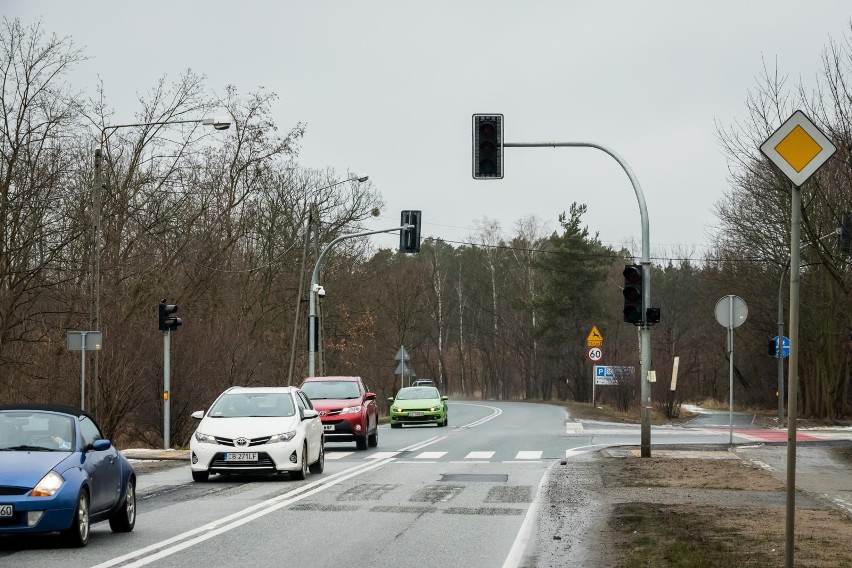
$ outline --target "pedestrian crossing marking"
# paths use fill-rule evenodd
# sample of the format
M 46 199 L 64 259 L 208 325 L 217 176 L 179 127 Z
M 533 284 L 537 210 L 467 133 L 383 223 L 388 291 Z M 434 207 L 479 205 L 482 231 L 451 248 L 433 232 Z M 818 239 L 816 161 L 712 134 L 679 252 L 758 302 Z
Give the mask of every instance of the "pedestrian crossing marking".
M 438 459 L 442 457 L 448 453 L 446 452 L 440 452 L 434 451 L 432 452 L 423 452 L 416 456 L 415 455 L 415 459 Z
M 465 456 L 465 459 L 488 459 L 492 458 L 495 453 L 494 451 L 473 451 Z
M 325 460 L 334 460 L 341 459 L 350 455 L 354 454 L 354 452 L 325 452 Z
M 517 460 L 536 460 L 541 458 L 543 451 L 519 451 L 514 458 Z
M 374 460 L 378 460 L 392 458 L 398 455 L 400 452 L 375 452 L 364 457 L 364 459 Z

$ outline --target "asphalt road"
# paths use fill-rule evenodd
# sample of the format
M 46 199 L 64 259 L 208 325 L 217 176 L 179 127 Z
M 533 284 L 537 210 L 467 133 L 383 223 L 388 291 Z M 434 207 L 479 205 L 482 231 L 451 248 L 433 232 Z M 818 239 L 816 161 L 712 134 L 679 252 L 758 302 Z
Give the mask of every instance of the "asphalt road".
M 139 475 L 138 520 L 131 534 L 113 534 L 106 523 L 95 525 L 88 548 L 76 550 L 65 549 L 56 537 L 0 538 L 0 566 L 47 568 L 55 567 L 218 566 L 248 565 L 367 566 L 373 568 L 415 566 L 517 567 L 531 552 L 527 546 L 536 527 L 538 489 L 551 465 L 607 445 L 639 444 L 639 426 L 570 421 L 562 407 L 522 403 L 450 401 L 450 427 L 380 428 L 379 447 L 357 452 L 353 444 L 327 444 L 326 471 L 298 483 L 283 476 L 264 477 L 212 476 L 208 483 L 193 483 L 187 465 Z M 652 429 L 652 444 L 727 443 L 728 433 L 725 422 L 693 428 L 665 427 Z

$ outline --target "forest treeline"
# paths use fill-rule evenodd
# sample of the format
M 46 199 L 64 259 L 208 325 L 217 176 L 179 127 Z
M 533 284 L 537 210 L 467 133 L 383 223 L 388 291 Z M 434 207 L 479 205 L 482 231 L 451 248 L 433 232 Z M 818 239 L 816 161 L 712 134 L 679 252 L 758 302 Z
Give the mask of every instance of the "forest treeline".
M 115 120 L 103 86 L 90 96 L 67 82 L 75 65 L 86 57 L 69 38 L 55 37 L 39 25 L 3 20 L 0 37 L 0 400 L 80 403 L 80 355 L 65 348 L 67 330 L 101 329 L 104 347 L 88 361 L 87 403 L 110 436 L 156 444 L 162 441 L 163 339 L 156 322 L 158 302 L 167 297 L 185 323 L 171 337 L 171 430 L 174 443 L 183 444 L 193 428 L 189 413 L 205 407 L 228 385 L 298 385 L 307 370 L 307 287 L 318 250 L 339 236 L 364 231 L 364 222 L 383 205 L 380 191 L 346 171 L 305 169 L 297 160 L 305 125 L 279 126 L 270 112 L 276 95 L 261 89 L 246 93 L 231 85 L 215 95 L 204 77 L 189 70 L 173 82 L 165 78 L 142 94 L 132 120 Z M 322 274 L 320 373 L 362 375 L 382 401 L 400 386 L 394 355 L 404 345 L 418 377 L 435 379 L 448 394 L 473 398 L 591 401 L 592 375 L 585 339 L 594 324 L 602 332 L 607 365 L 638 366 L 639 328 L 623 322 L 622 269 L 636 261 L 634 251 L 606 246 L 583 220 L 585 204 L 555 205 L 557 219 L 522 218 L 510 229 L 483 217 L 464 245 L 426 238 L 418 255 L 372 249 L 367 239 L 345 239 L 325 257 Z M 652 259 L 652 303 L 663 315 L 652 331 L 653 402 L 671 414 L 679 401 L 728 400 L 726 330 L 713 318 L 716 301 L 732 293 L 747 300 L 749 320 L 735 331 L 734 401 L 737 406 L 776 408 L 777 360 L 767 354 L 767 341 L 778 331 L 778 297 L 782 296 L 786 330 L 790 239 L 790 183 L 758 152 L 758 147 L 796 108 L 805 111 L 836 144 L 839 152 L 802 188 L 800 413 L 831 420 L 849 415 L 852 336 L 849 260 L 835 232 L 845 211 L 852 211 L 852 45 L 847 37 L 824 48 L 819 89 L 807 90 L 766 68 L 746 99 L 747 118 L 714 127 L 730 166 L 729 184 L 716 210 L 718 222 L 709 251 L 691 259 L 691 251 L 669 251 Z M 618 385 L 598 388 L 597 397 L 624 410 L 637 408 L 637 378 L 624 377 Z M 104 134 L 100 232 L 93 231 L 93 156 Z M 228 131 L 213 131 L 192 120 L 215 112 L 226 112 L 233 125 Z M 669 391 L 674 357 L 679 360 L 676 392 Z M 555 221 L 559 228 L 548 233 L 542 227 Z M 119 122 L 149 125 L 113 128 Z

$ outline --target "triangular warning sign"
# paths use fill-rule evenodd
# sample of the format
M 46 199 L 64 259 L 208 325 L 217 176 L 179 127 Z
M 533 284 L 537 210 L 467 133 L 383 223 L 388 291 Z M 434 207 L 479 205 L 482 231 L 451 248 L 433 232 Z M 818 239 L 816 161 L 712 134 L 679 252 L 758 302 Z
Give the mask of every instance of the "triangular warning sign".
M 603 338 L 596 326 L 593 326 L 587 337 L 587 341 L 603 341 Z

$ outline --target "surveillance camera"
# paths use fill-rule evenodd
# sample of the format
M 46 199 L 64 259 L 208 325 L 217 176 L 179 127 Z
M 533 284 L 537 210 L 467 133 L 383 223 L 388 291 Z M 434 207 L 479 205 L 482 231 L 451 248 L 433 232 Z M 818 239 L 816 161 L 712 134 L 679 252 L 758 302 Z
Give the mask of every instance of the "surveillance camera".
M 327 294 L 322 286 L 318 286 L 316 292 L 319 297 L 323 297 Z

